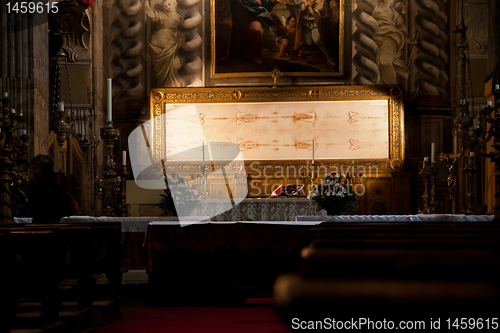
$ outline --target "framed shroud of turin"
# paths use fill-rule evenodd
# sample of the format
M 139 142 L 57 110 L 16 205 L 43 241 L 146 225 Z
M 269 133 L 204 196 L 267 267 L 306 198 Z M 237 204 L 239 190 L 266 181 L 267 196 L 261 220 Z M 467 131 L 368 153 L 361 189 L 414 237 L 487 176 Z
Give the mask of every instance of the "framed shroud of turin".
M 169 112 L 176 111 L 186 115 L 184 122 L 202 129 L 205 144 L 212 142 L 229 142 L 239 145 L 246 166 L 256 162 L 260 163 L 258 168 L 280 168 L 289 165 L 299 165 L 312 162 L 313 154 L 315 163 L 326 167 L 355 166 L 366 168 L 375 168 L 379 171 L 402 170 L 404 162 L 404 114 L 402 102 L 402 92 L 400 86 L 303 86 L 280 88 L 212 88 L 154 89 L 151 93 L 151 117 L 152 159 L 158 160 L 164 156 L 171 162 L 180 151 L 192 149 L 200 146 L 200 140 L 190 140 L 190 129 L 182 130 L 169 119 L 169 124 L 161 116 Z

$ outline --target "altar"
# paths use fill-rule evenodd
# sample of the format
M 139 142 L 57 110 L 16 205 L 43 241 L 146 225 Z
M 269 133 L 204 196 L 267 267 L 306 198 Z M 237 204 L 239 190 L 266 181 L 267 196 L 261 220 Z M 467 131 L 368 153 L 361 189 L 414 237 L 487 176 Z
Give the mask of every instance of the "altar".
M 217 199 L 209 199 L 199 200 L 199 203 L 191 215 L 203 217 L 208 217 L 208 220 L 221 222 L 226 221 L 251 220 L 254 221 L 295 221 L 295 217 L 299 215 L 316 215 L 323 216 L 327 213 L 323 210 L 318 211 L 317 204 L 313 201 L 306 198 L 291 198 L 274 198 L 270 199 L 260 198 L 247 198 L 236 204 L 230 209 L 219 214 L 218 212 L 223 211 L 221 200 Z M 165 214 L 159 208 L 155 206 L 160 200 L 160 195 L 164 191 L 157 189 L 145 189 L 136 185 L 135 181 L 127 181 L 127 197 L 128 217 L 164 216 Z
M 214 217 L 211 221 L 258 220 L 271 220 L 292 221 L 296 215 L 322 215 L 305 197 L 330 173 L 348 174 L 359 200 L 359 214 L 410 214 L 410 174 L 404 171 L 404 117 L 401 89 L 397 87 L 329 87 L 283 88 L 276 97 L 266 89 L 254 88 L 238 88 L 234 91 L 223 89 L 156 89 L 151 92 L 150 119 L 132 132 L 128 138 L 131 167 L 135 182 L 127 180 L 127 196 L 128 216 L 161 216 L 162 212 L 154 205 L 159 203 L 167 175 L 177 180 L 169 182 L 171 193 L 184 193 L 182 187 L 191 186 L 208 201 L 202 203 L 193 214 Z M 284 201 L 266 200 L 278 187 L 288 185 L 303 186 L 296 198 Z

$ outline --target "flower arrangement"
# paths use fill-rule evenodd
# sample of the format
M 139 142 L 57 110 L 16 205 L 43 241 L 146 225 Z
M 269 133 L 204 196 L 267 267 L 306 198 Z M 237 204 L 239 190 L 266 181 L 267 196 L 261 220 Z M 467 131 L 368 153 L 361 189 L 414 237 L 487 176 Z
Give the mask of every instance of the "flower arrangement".
M 171 212 L 175 216 L 181 213 L 187 213 L 197 206 L 198 204 L 199 193 L 194 186 L 188 184 L 184 176 L 174 173 L 170 175 L 167 175 L 165 179 L 166 187 L 164 190 L 164 194 L 160 194 L 162 200 L 156 205 L 167 214 Z M 184 210 L 181 212 L 176 211 L 176 206 Z
M 357 210 L 357 200 L 353 191 L 353 189 L 348 179 L 345 174 L 340 174 L 332 173 L 326 175 L 319 186 L 317 186 L 309 196 L 309 198 L 317 202 L 319 209 L 325 209 L 328 215 L 338 215 L 344 212 L 351 212 Z

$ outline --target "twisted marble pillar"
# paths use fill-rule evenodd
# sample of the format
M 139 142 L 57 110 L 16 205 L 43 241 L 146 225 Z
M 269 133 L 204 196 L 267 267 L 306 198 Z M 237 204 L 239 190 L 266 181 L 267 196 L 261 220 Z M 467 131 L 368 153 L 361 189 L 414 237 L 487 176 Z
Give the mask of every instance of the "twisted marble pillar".
M 378 66 L 375 61 L 378 49 L 378 46 L 372 38 L 378 26 L 376 21 L 371 14 L 377 2 L 366 0 L 357 0 L 355 8 L 353 12 L 353 19 L 355 23 L 353 30 L 352 40 L 356 50 L 353 57 L 354 74 L 353 83 L 361 85 L 368 85 L 375 84 L 378 76 L 379 70 Z
M 443 8 L 447 0 L 416 0 L 418 11 L 415 20 L 417 27 L 421 33 L 421 38 L 418 42 L 418 55 L 415 61 L 415 65 L 417 69 L 418 94 L 429 95 L 444 98 L 447 96 L 446 85 L 449 79 L 445 66 L 448 61 L 448 57 L 445 52 L 446 45 L 449 40 L 445 32 L 445 25 L 448 18 Z
M 178 4 L 178 11 L 182 18 L 182 22 L 178 28 L 178 32 L 183 40 L 183 42 L 178 55 L 181 59 L 183 64 L 178 73 L 185 86 L 202 86 L 202 82 L 199 76 L 200 76 L 203 66 L 203 62 L 198 53 L 201 51 L 202 39 L 198 31 L 198 27 L 200 27 L 202 22 L 202 15 L 200 14 L 201 6 L 201 0 L 180 0 Z
M 142 0 L 116 0 L 113 5 L 113 12 L 118 14 L 111 25 L 113 33 L 112 50 L 115 55 L 111 62 L 113 71 L 113 83 L 114 99 L 119 100 L 140 96 L 143 92 L 143 86 L 140 80 L 140 76 L 143 72 L 143 68 L 141 56 L 145 49 L 143 44 L 139 38 L 140 34 L 144 33 L 143 29 L 143 25 L 139 18 L 143 8 Z

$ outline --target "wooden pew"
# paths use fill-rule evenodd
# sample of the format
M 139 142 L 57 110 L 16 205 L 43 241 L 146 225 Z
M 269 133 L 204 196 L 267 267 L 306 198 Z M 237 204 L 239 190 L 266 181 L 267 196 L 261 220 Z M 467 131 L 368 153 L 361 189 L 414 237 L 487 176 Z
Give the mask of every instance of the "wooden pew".
M 30 228 L 25 226 L 13 225 L 0 225 L 0 231 L 7 233 L 8 252 L 9 257 L 1 264 L 8 268 L 4 274 L 9 274 L 9 281 L 1 287 L 4 293 L 10 294 L 11 297 L 37 297 L 41 302 L 41 312 L 40 317 L 43 323 L 50 323 L 55 321 L 57 314 L 58 302 L 56 298 L 57 278 L 56 268 L 57 238 L 58 240 L 57 230 L 50 228 Z
M 441 223 L 437 224 L 403 223 L 327 223 L 312 228 L 311 233 L 315 239 L 302 251 L 303 265 L 301 272 L 279 276 L 275 284 L 275 299 L 287 321 L 299 314 L 319 318 L 324 315 L 350 317 L 363 316 L 403 318 L 410 313 L 409 309 L 419 308 L 419 312 L 413 312 L 413 317 L 437 315 L 492 315 L 500 313 L 500 288 L 498 271 L 500 267 L 500 227 L 494 223 Z
M 8 256 L 1 256 L 3 267 L 9 267 L 15 272 L 9 272 L 16 278 L 8 283 L 0 285 L 2 293 L 12 289 L 14 295 L 25 295 L 41 300 L 42 308 L 42 324 L 54 322 L 57 318 L 60 301 L 57 289 L 59 281 L 63 278 L 77 278 L 76 293 L 78 310 L 92 307 L 92 287 L 94 283 L 93 274 L 96 271 L 106 272 L 112 286 L 112 292 L 117 294 L 121 280 L 121 246 L 120 223 L 72 223 L 70 224 L 0 224 L 0 235 L 5 238 L 8 245 Z M 12 268 L 10 264 L 16 256 L 24 260 L 14 260 L 18 265 Z M 43 282 L 39 285 L 35 285 L 39 279 Z

